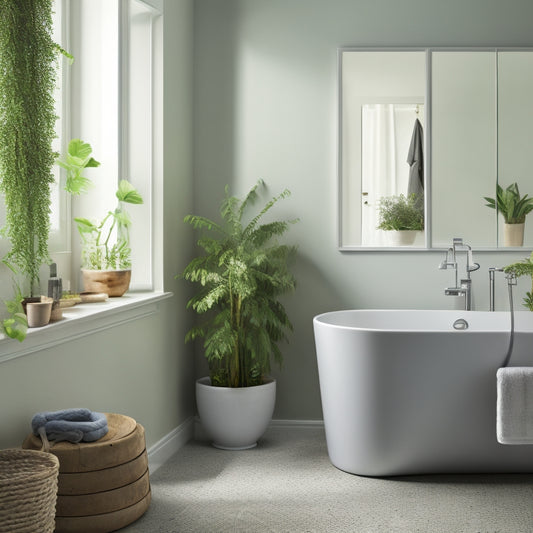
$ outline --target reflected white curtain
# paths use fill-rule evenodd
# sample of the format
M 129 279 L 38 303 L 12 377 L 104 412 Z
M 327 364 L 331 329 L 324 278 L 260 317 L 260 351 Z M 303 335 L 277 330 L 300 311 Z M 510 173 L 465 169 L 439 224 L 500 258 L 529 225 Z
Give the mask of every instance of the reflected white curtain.
M 383 231 L 376 229 L 379 223 L 379 217 L 377 208 L 380 197 L 396 195 L 397 187 L 396 150 L 395 113 L 393 104 L 369 104 L 362 107 L 362 194 L 362 245 L 372 246 L 385 244 L 385 235 Z
M 403 194 L 407 195 L 409 175 L 409 166 L 407 159 L 414 123 L 418 116 L 422 121 L 423 106 L 408 104 L 394 104 L 365 104 L 362 108 L 362 182 L 361 211 L 362 215 L 361 245 L 366 246 L 378 246 L 387 245 L 386 232 L 376 229 L 379 222 L 378 204 L 381 197 Z

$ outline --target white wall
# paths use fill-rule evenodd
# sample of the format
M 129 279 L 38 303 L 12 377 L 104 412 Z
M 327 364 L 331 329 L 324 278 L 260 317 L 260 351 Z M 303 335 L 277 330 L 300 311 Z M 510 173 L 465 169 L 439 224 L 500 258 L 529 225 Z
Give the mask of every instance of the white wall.
M 444 296 L 443 289 L 452 283 L 451 273 L 436 269 L 442 254 L 435 252 L 393 253 L 382 252 L 340 253 L 337 249 L 336 102 L 337 81 L 336 56 L 338 46 L 430 46 L 533 45 L 530 23 L 533 16 L 533 3 L 527 0 L 450 0 L 446 2 L 422 0 L 224 0 L 196 0 L 195 9 L 195 212 L 216 218 L 225 183 L 229 183 L 233 193 L 242 194 L 260 177 L 268 183 L 273 195 L 287 186 L 294 195 L 277 209 L 279 217 L 300 217 L 301 222 L 290 230 L 289 239 L 300 247 L 295 269 L 298 285 L 296 294 L 285 299 L 295 327 L 289 346 L 284 347 L 285 363 L 279 379 L 276 419 L 321 419 L 320 402 L 311 317 L 323 311 L 346 308 L 453 308 L 456 299 Z M 478 253 L 475 258 L 482 266 L 473 276 L 475 306 L 480 309 L 488 308 L 487 267 L 503 266 L 527 254 Z M 198 353 L 197 375 L 205 374 L 205 364 Z M 499 306 L 504 307 L 505 293 L 500 279 Z
M 190 316 L 185 312 L 186 288 L 174 279 L 174 275 L 183 269 L 189 259 L 192 244 L 190 232 L 181 219 L 192 210 L 192 150 L 191 143 L 192 121 L 192 41 L 193 7 L 192 0 L 173 0 L 165 2 L 164 43 L 164 131 L 162 164 L 164 173 L 164 209 L 162 215 L 164 226 L 159 237 L 164 244 L 164 289 L 174 292 L 174 297 L 161 303 L 159 313 L 103 332 L 0 364 L 0 448 L 19 446 L 30 429 L 31 416 L 38 411 L 81 406 L 100 411 L 118 412 L 131 416 L 143 424 L 146 430 L 147 445 L 151 446 L 193 415 L 193 360 L 190 347 L 183 344 L 185 332 L 189 328 Z

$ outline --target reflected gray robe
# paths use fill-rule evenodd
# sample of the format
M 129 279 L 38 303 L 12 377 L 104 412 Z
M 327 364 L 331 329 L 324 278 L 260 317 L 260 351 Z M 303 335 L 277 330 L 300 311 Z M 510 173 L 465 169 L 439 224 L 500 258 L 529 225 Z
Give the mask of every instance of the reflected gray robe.
M 417 117 L 414 125 L 411 142 L 408 154 L 407 161 L 410 166 L 408 188 L 408 196 L 414 193 L 423 197 L 424 191 L 424 173 L 423 150 L 423 129 L 421 124 Z

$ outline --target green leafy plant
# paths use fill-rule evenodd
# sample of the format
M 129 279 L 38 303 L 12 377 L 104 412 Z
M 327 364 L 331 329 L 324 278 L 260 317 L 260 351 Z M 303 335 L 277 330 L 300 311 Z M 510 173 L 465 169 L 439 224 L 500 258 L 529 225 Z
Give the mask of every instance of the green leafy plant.
M 22 305 L 23 296 L 19 288 L 16 287 L 13 299 L 4 302 L 9 316 L 1 321 L 1 328 L 4 334 L 9 337 L 17 340 L 21 342 L 24 340 L 27 334 L 28 325 L 27 318 Z
M 524 223 L 527 214 L 533 210 L 533 199 L 526 194 L 521 197 L 517 183 L 516 182 L 503 189 L 498 183 L 496 187 L 496 198 L 484 197 L 487 202 L 486 206 L 490 208 L 495 209 L 503 215 L 506 224 L 513 224 Z
M 275 238 L 285 233 L 294 220 L 261 223 L 263 216 L 279 201 L 290 196 L 288 190 L 273 198 L 246 224 L 243 220 L 245 214 L 258 197 L 257 187 L 265 184 L 260 180 L 242 200 L 229 195 L 227 185 L 220 211 L 222 219 L 220 224 L 204 217 L 192 215 L 185 217 L 185 222 L 204 232 L 197 243 L 206 253 L 192 260 L 183 272 L 182 277 L 199 285 L 199 292 L 191 298 L 186 306 L 199 314 L 208 316 L 206 322 L 193 328 L 188 333 L 185 340 L 204 339 L 205 355 L 209 364 L 212 386 L 245 387 L 261 384 L 270 370 L 271 356 L 281 366 L 282 356 L 277 343 L 286 338 L 286 332 L 293 329 L 283 306 L 277 298 L 282 294 L 295 289 L 295 280 L 288 267 L 288 261 L 296 248 L 277 243 Z
M 52 41 L 52 0 L 0 1 L 0 191 L 5 197 L 6 221 L 3 231 L 12 246 L 3 261 L 28 280 L 30 294 L 36 289 L 41 265 L 49 262 L 48 241 L 50 222 L 49 217 L 53 176 L 51 171 L 55 156 L 52 149 L 56 119 L 53 96 L 56 83 L 56 63 L 58 46 Z
M 526 296 L 523 300 L 523 305 L 531 311 L 533 311 L 533 251 L 529 258 L 525 258 L 523 261 L 511 264 L 507 266 L 503 269 L 505 273 L 513 274 L 518 278 L 526 275 L 531 277 L 532 286 L 531 291 L 526 292 Z
M 72 139 L 68 145 L 67 153 L 64 159 L 56 159 L 57 164 L 66 170 L 66 182 L 64 188 L 66 191 L 74 195 L 78 195 L 82 193 L 86 193 L 92 187 L 92 183 L 90 179 L 82 175 L 86 168 L 97 167 L 101 164 L 91 156 L 92 150 L 90 144 L 86 143 L 79 139 Z
M 123 270 L 131 268 L 131 250 L 129 242 L 129 229 L 131 225 L 131 219 L 123 204 L 142 204 L 143 200 L 138 191 L 126 180 L 121 180 L 115 194 L 118 201 L 117 207 L 112 211 L 108 211 L 102 220 L 95 222 L 83 217 L 78 217 L 74 219 L 81 237 L 83 246 L 82 253 L 82 266 L 87 269 L 96 270 Z M 56 163 L 67 171 L 65 190 L 75 195 L 87 192 L 92 186 L 92 181 L 83 175 L 84 169 L 92 167 L 97 167 L 101 164 L 91 156 L 92 150 L 90 144 L 78 139 L 73 139 L 69 142 L 67 155 L 62 159 L 57 158 Z
M 109 211 L 101 221 L 95 223 L 85 218 L 74 218 L 83 242 L 82 261 L 84 268 L 95 270 L 122 270 L 131 268 L 131 249 L 129 243 L 129 229 L 131 225 L 131 219 L 124 206 L 125 203 L 134 204 L 143 204 L 143 199 L 136 189 L 126 180 L 120 180 L 118 189 L 115 194 L 118 200 L 118 205 L 113 211 Z M 117 236 L 113 242 L 112 238 L 113 235 Z
M 424 229 L 424 211 L 417 195 L 413 193 L 407 197 L 402 194 L 396 196 L 382 197 L 379 202 L 378 208 L 379 218 L 379 222 L 378 229 L 390 231 L 394 230 L 398 231 L 403 230 L 413 230 L 420 231 Z

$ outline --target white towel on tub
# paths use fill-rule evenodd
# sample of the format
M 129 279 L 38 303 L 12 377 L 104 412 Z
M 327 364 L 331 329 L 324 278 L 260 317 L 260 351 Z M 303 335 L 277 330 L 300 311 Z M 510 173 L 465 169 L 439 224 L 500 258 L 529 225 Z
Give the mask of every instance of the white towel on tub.
M 497 369 L 497 441 L 502 444 L 533 444 L 533 367 L 506 367 Z

